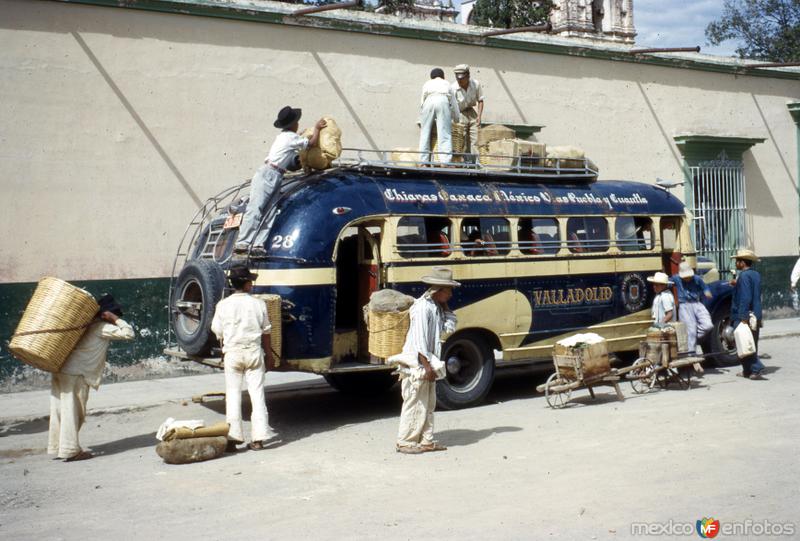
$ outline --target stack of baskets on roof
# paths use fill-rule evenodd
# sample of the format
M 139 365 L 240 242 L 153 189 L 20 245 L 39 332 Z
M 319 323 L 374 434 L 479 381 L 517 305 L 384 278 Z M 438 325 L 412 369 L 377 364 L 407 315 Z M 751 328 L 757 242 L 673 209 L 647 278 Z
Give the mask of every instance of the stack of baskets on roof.
M 371 355 L 384 360 L 401 352 L 403 347 L 410 324 L 410 315 L 409 310 L 414 301 L 414 298 L 390 289 L 384 289 L 373 293 L 368 304 L 364 309 L 369 334 L 368 349 Z
M 99 307 L 92 295 L 85 291 L 57 278 L 45 277 L 39 283 L 23 315 L 9 344 L 10 352 L 20 360 L 37 368 L 51 372 L 58 372 L 98 312 Z

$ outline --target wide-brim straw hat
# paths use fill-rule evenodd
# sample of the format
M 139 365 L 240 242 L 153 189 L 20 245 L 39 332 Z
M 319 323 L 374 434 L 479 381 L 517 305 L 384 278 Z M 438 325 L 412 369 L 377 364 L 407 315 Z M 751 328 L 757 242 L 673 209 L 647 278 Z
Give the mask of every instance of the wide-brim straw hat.
M 688 278 L 694 276 L 694 271 L 688 262 L 682 262 L 679 266 L 679 270 L 678 274 L 680 278 Z
M 730 259 L 740 259 L 747 260 L 753 262 L 758 262 L 759 260 L 758 256 L 751 250 L 747 249 L 739 249 Z
M 422 277 L 422 282 L 428 285 L 450 287 L 459 287 L 461 284 L 453 279 L 452 271 L 448 268 L 444 267 L 433 267 L 431 274 Z
M 651 283 L 657 284 L 668 285 L 673 285 L 669 278 L 665 273 L 661 272 L 656 272 L 653 276 L 647 277 L 647 281 Z

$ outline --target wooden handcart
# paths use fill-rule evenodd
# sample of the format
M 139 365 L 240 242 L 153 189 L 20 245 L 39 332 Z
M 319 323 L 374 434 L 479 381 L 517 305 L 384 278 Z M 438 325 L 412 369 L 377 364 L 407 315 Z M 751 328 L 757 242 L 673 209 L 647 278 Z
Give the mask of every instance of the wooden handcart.
M 650 335 L 647 340 L 640 343 L 639 357 L 631 366 L 617 370 L 616 374 L 625 377 L 631 384 L 633 391 L 638 394 L 648 393 L 657 383 L 661 388 L 667 389 L 671 383 L 677 384 L 680 389 L 690 389 L 692 375 L 703 372 L 701 364 L 704 357 L 695 355 L 688 351 L 680 352 L 674 335 L 664 333 L 657 339 Z
M 619 400 L 623 401 L 624 397 L 619 387 L 620 376 L 614 373 L 608 364 L 607 353 L 605 357 L 605 363 L 595 363 L 591 366 L 586 366 L 586 357 L 579 355 L 575 355 L 560 353 L 554 353 L 553 358 L 555 371 L 546 382 L 537 387 L 537 392 L 544 392 L 547 403 L 552 408 L 557 409 L 565 407 L 570 400 L 572 391 L 584 388 L 588 390 L 591 397 L 595 398 L 594 388 L 602 386 L 612 386 Z

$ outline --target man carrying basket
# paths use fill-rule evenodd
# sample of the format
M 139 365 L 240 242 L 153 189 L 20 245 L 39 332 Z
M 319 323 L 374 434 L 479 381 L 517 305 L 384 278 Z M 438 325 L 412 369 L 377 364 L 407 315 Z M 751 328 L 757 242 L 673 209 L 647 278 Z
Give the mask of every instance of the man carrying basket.
M 410 307 L 410 326 L 402 352 L 389 358 L 389 363 L 399 365 L 403 401 L 396 450 L 407 455 L 447 449 L 433 440 L 433 415 L 436 403 L 436 392 L 435 381 L 445 376 L 444 364 L 441 360 L 441 335 L 455 330 L 456 318 L 446 305 L 452 296 L 452 289 L 461 285 L 452 279 L 452 271 L 443 267 L 434 267 L 431 274 L 422 278 L 422 282 L 431 287 Z
M 99 308 L 96 320 L 92 322 L 58 373 L 52 374 L 48 454 L 56 454 L 59 459 L 69 462 L 90 459 L 93 455 L 89 452 L 81 449 L 78 436 L 79 431 L 85 419 L 89 387 L 98 388 L 100 384 L 107 357 L 107 352 L 111 341 L 134 339 L 135 334 L 132 326 L 122 319 L 122 310 L 111 295 L 105 295 L 98 300 Z

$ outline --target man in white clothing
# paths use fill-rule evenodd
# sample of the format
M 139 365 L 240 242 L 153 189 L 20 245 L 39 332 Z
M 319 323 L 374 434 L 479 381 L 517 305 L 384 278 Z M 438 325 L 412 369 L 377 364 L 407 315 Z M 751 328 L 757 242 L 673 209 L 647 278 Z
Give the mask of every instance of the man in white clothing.
M 252 405 L 251 426 L 251 443 L 247 446 L 252 450 L 264 450 L 264 442 L 275 435 L 269 426 L 264 390 L 265 358 L 272 367 L 272 355 L 270 333 L 271 327 L 265 302 L 250 295 L 256 275 L 243 264 L 236 264 L 231 267 L 229 279 L 235 292 L 217 304 L 211 328 L 222 344 L 226 387 L 226 420 L 229 425 L 227 452 L 235 452 L 237 445 L 244 442 L 241 404 L 242 382 L 245 381 Z
M 467 154 L 477 154 L 478 131 L 481 124 L 484 107 L 484 95 L 480 82 L 471 78 L 469 65 L 462 64 L 455 67 L 454 71 L 456 79 L 452 86 L 455 93 L 459 109 L 459 115 L 456 120 L 465 127 L 465 143 L 463 152 Z
M 262 219 L 278 195 L 283 176 L 293 163 L 300 150 L 313 147 L 318 144 L 320 131 L 327 125 L 323 119 L 318 120 L 309 139 L 298 134 L 301 109 L 285 106 L 279 113 L 274 126 L 282 130 L 275 140 L 264 163 L 254 175 L 251 182 L 249 199 L 234 248 L 234 254 L 248 254 L 252 258 L 262 258 L 266 256 L 265 247 L 274 213 L 269 221 L 262 226 Z
M 793 307 L 795 311 L 800 311 L 800 297 L 798 293 L 797 287 L 800 280 L 800 259 L 799 257 L 794 266 L 790 276 L 790 289 L 792 300 Z
M 452 296 L 452 288 L 461 285 L 452 279 L 452 271 L 443 267 L 434 267 L 431 275 L 422 277 L 422 282 L 431 286 L 422 296 L 415 301 L 410 310 L 410 327 L 401 353 L 390 358 L 389 363 L 399 365 L 403 401 L 396 447 L 398 452 L 409 454 L 447 450 L 433 440 L 433 416 L 436 404 L 436 380 L 444 377 L 444 365 L 441 359 L 441 337 L 444 332 L 454 332 L 456 323 L 455 316 L 449 311 L 447 303 Z
M 419 150 L 423 162 L 433 161 L 431 157 L 431 132 L 434 122 L 437 130 L 438 152 L 435 162 L 452 162 L 452 122 L 458 118 L 459 111 L 454 91 L 450 85 L 444 78 L 444 73 L 442 69 L 436 68 L 431 71 L 430 80 L 425 83 L 422 90 L 420 121 L 421 128 Z
M 48 447 L 48 454 L 55 454 L 66 462 L 78 461 L 92 458 L 92 453 L 81 449 L 78 434 L 85 420 L 89 391 L 89 387 L 99 388 L 107 357 L 107 352 L 111 341 L 134 339 L 135 334 L 132 326 L 122 319 L 122 311 L 111 295 L 105 295 L 98 300 L 100 307 L 96 320 L 92 322 L 58 373 L 52 374 Z

